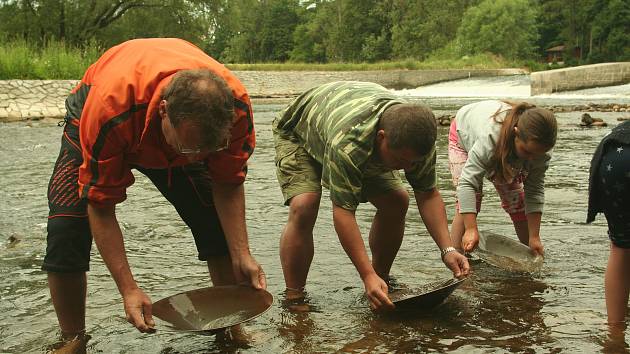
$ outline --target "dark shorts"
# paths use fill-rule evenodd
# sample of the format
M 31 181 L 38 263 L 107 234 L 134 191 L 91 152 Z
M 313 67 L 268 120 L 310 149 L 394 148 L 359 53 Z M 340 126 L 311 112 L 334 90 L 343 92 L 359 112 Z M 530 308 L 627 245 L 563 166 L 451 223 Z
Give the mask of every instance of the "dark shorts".
M 78 187 L 78 169 L 82 162 L 78 131 L 77 120 L 71 120 L 65 126 L 59 155 L 50 180 L 48 190 L 49 212 L 47 230 L 47 247 L 42 269 L 46 271 L 59 272 L 76 272 L 89 270 L 90 255 L 92 240 L 87 214 L 87 200 L 79 198 Z M 198 252 L 198 258 L 203 261 L 215 256 L 223 256 L 228 254 L 227 245 L 212 198 L 211 180 L 203 163 L 195 163 L 184 166 L 171 168 L 170 186 L 168 169 L 148 169 L 137 167 L 135 168 L 148 177 L 158 189 L 175 208 L 182 219 L 191 229 Z
M 607 220 L 609 231 L 609 238 L 614 245 L 621 248 L 630 248 L 630 145 L 623 145 L 616 143 L 609 143 L 602 156 L 594 182 L 606 201 L 603 205 L 603 211 Z

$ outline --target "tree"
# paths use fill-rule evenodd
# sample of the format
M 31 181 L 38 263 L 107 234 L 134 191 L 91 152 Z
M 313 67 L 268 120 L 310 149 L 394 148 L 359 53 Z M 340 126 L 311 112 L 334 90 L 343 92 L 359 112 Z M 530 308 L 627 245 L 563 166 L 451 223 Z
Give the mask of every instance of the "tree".
M 393 58 L 409 58 L 424 59 L 433 51 L 445 46 L 455 38 L 456 34 L 464 13 L 469 7 L 477 2 L 476 0 L 460 0 L 442 1 L 438 7 L 433 0 L 420 0 L 411 2 L 403 0 L 395 0 L 390 13 L 392 28 L 392 44 Z
M 61 40 L 80 47 L 93 39 L 99 38 L 106 45 L 127 39 L 158 34 L 172 33 L 176 35 L 192 34 L 200 36 L 207 26 L 200 24 L 201 16 L 212 1 L 192 0 L 114 0 L 110 1 L 94 0 L 17 0 L 0 2 L 0 32 L 5 34 L 9 39 L 19 37 L 33 43 L 41 44 L 48 40 Z
M 318 6 L 319 1 L 307 1 L 303 2 L 298 14 L 300 20 L 294 31 L 292 39 L 293 47 L 290 53 L 290 60 L 296 62 L 318 62 L 322 63 L 326 61 L 325 49 L 323 45 L 324 37 L 324 30 L 325 24 L 322 16 L 317 16 Z
M 118 19 L 90 36 L 94 38 L 106 48 L 132 38 L 167 37 L 175 37 L 185 39 L 203 48 L 207 47 L 210 36 L 211 21 L 216 17 L 219 10 L 216 3 L 206 1 L 174 0 L 162 0 L 159 6 L 148 6 L 141 9 L 129 10 Z
M 298 11 L 299 5 L 299 0 L 270 0 L 264 2 L 263 10 L 260 15 L 262 16 L 260 31 L 258 35 L 260 43 L 260 56 L 257 60 L 266 61 L 282 62 L 288 60 L 293 44 L 293 34 L 299 21 Z
M 543 57 L 546 55 L 546 49 L 556 46 L 564 44 L 564 39 L 559 36 L 564 27 L 562 24 L 564 20 L 563 14 L 564 2 L 566 1 L 550 0 L 542 0 L 540 3 L 539 30 L 539 34 L 540 34 L 538 43 L 539 51 L 539 55 Z
M 630 61 L 630 2 L 621 0 L 610 0 L 605 3 L 601 10 L 595 17 L 592 22 L 591 41 L 593 45 L 589 53 L 589 60 L 597 62 L 606 61 Z
M 511 59 L 524 59 L 533 57 L 538 39 L 537 24 L 538 9 L 537 4 L 529 0 L 484 0 L 479 5 L 469 8 L 466 12 L 457 33 L 457 39 L 465 54 L 474 54 L 489 52 Z

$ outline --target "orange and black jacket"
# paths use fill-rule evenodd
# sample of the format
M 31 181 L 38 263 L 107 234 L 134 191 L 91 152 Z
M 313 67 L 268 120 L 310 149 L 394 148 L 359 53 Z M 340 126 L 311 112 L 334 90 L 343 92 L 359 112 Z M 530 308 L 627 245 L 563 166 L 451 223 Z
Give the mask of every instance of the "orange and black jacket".
M 185 157 L 179 155 L 166 143 L 161 130 L 161 118 L 157 112 L 162 89 L 167 85 L 177 71 L 186 69 L 207 68 L 224 79 L 233 92 L 236 114 L 228 149 L 211 154 L 205 161 L 211 178 L 214 182 L 239 184 L 244 182 L 247 171 L 247 161 L 255 146 L 255 140 L 251 104 L 246 90 L 237 78 L 226 68 L 193 45 L 181 39 L 161 38 L 130 40 L 110 49 L 89 67 L 81 81 L 66 100 L 69 123 L 79 125 L 83 162 L 79 169 L 79 187 L 81 198 L 87 198 L 92 205 L 112 205 L 126 200 L 126 188 L 135 183 L 131 169 L 136 166 L 153 169 L 168 169 L 190 163 Z

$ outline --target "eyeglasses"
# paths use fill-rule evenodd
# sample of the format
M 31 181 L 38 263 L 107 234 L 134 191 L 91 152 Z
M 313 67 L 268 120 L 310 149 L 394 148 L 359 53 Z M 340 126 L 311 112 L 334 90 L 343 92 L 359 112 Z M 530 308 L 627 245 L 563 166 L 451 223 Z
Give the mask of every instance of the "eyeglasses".
M 229 138 L 226 138 L 224 142 L 218 145 L 218 147 L 214 149 L 204 148 L 199 147 L 191 148 L 183 147 L 180 142 L 175 129 L 167 114 L 167 117 L 169 124 L 173 130 L 174 134 L 173 134 L 175 142 L 176 142 L 177 146 L 178 153 L 182 155 L 196 155 L 214 152 L 217 152 L 225 150 L 229 148 L 230 142 Z

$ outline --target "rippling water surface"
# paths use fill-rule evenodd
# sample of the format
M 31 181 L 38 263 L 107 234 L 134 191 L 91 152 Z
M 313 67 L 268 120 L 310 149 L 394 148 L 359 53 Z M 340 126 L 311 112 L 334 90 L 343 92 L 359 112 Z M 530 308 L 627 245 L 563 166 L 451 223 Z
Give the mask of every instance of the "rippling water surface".
M 628 339 L 610 339 L 606 327 L 603 281 L 609 244 L 603 215 L 593 225 L 585 225 L 588 167 L 595 146 L 610 128 L 582 129 L 576 126 L 581 112 L 557 113 L 560 126 L 558 141 L 548 173 L 545 211 L 541 233 L 546 249 L 545 265 L 539 274 L 513 274 L 482 263 L 474 263 L 474 275 L 450 296 L 442 306 L 429 313 L 407 313 L 385 316 L 372 314 L 362 299 L 362 284 L 354 268 L 340 246 L 333 228 L 330 204 L 324 196 L 315 230 L 315 255 L 307 286 L 311 312 L 295 313 L 283 306 L 283 280 L 278 253 L 279 236 L 287 214 L 275 177 L 271 121 L 283 105 L 259 104 L 254 104 L 258 141 L 246 185 L 248 226 L 252 251 L 266 271 L 269 291 L 277 298 L 271 310 L 244 326 L 249 340 L 238 342 L 203 335 L 160 332 L 150 335 L 138 333 L 125 322 L 121 300 L 114 283 L 94 247 L 88 288 L 87 325 L 92 338 L 88 343 L 88 352 L 151 352 L 174 353 L 231 352 L 435 352 L 476 353 L 499 352 L 627 352 Z M 46 187 L 58 150 L 62 128 L 47 122 L 0 124 L 0 342 L 0 352 L 40 352 L 57 340 L 57 321 L 49 298 L 45 274 L 39 270 L 45 251 L 47 205 Z M 209 285 L 206 266 L 197 260 L 191 236 L 172 208 L 143 175 L 136 173 L 137 181 L 128 191 L 129 199 L 117 207 L 129 259 L 137 282 L 154 301 L 173 294 Z M 411 287 L 450 277 L 440 260 L 439 252 L 420 221 L 417 210 L 413 204 L 408 215 L 405 239 L 391 273 L 401 282 Z M 486 185 L 486 195 L 479 221 L 481 229 L 512 236 L 513 230 L 508 216 L 501 210 L 496 192 Z M 438 169 L 441 188 L 450 220 L 453 213 L 454 193 L 446 163 L 446 128 L 440 128 Z M 374 208 L 363 204 L 357 213 L 359 225 L 367 235 Z M 618 117 L 629 117 L 630 113 L 592 113 L 614 126 Z M 454 113 L 455 106 L 449 101 L 440 101 L 437 108 L 452 107 L 435 114 Z M 8 243 L 11 237 L 19 239 L 18 243 Z

